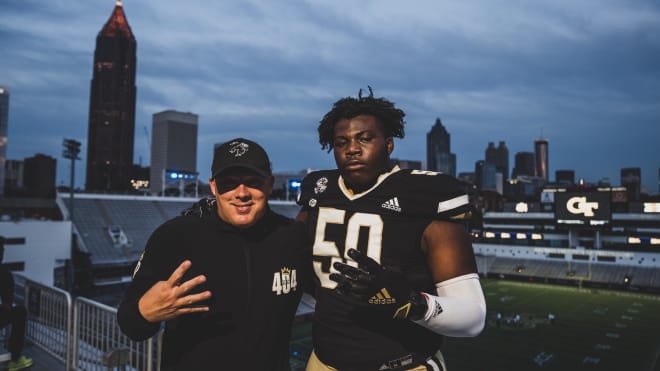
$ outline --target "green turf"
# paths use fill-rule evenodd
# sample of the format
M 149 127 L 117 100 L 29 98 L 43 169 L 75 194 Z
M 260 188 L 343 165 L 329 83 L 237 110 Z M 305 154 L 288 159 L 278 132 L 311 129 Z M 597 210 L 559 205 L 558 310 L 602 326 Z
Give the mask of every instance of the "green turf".
M 475 338 L 447 338 L 443 349 L 449 370 L 563 370 L 604 370 L 631 371 L 652 370 L 660 348 L 660 296 L 562 286 L 493 280 L 482 280 L 488 308 L 487 324 L 482 334 Z M 497 328 L 496 314 L 499 310 L 506 318 L 519 313 L 522 320 L 520 325 L 507 325 L 503 319 Z M 550 324 L 547 315 L 552 312 L 556 317 L 555 324 Z
M 545 370 L 660 371 L 660 365 L 655 363 L 660 353 L 660 296 L 552 285 L 494 280 L 482 280 L 488 307 L 488 317 L 487 324 L 482 334 L 475 338 L 446 338 L 443 351 L 450 371 L 468 371 L 501 370 L 512 371 Z M 311 350 L 310 325 L 304 323 L 295 325 L 292 338 L 292 349 L 298 353 L 292 357 L 292 370 L 303 370 L 305 360 Z M 506 319 L 520 313 L 521 321 L 518 325 L 506 325 Z M 496 312 L 501 312 L 505 317 L 497 328 Z M 554 324 L 549 324 L 548 313 L 553 313 L 556 319 Z

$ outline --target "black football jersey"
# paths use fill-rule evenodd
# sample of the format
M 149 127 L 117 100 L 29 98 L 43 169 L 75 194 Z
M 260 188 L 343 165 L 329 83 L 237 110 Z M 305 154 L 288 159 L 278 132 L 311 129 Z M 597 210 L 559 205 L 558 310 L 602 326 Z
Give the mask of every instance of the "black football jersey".
M 421 249 L 421 237 L 426 227 L 434 220 L 461 220 L 469 210 L 468 197 L 457 179 L 448 175 L 434 172 L 414 170 L 401 170 L 396 166 L 391 172 L 383 174 L 372 188 L 362 193 L 353 195 L 346 187 L 337 170 L 319 171 L 308 174 L 303 181 L 298 202 L 308 214 L 308 223 L 313 243 L 313 264 L 317 286 L 313 335 L 315 352 L 321 361 L 340 370 L 395 370 L 409 368 L 422 363 L 440 347 L 443 337 L 411 321 L 386 318 L 369 308 L 358 306 L 335 292 L 336 282 L 329 279 L 333 263 L 338 261 L 357 266 L 346 254 L 349 248 L 355 248 L 388 268 L 403 272 L 411 283 L 420 290 L 435 294 L 435 289 L 426 258 Z

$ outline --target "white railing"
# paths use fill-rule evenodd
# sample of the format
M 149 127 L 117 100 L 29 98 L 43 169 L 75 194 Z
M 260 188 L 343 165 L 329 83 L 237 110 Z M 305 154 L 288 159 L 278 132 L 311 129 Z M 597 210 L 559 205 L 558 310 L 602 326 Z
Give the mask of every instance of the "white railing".
M 139 342 L 133 341 L 121 332 L 117 323 L 116 316 L 117 309 L 80 296 L 74 301 L 73 332 L 76 336 L 73 337 L 73 370 L 106 370 L 107 368 L 122 367 L 132 370 L 141 370 L 152 371 L 154 367 L 154 342 L 150 340 Z
M 68 292 L 54 287 L 42 285 L 16 273 L 15 277 L 17 302 L 23 302 L 28 312 L 28 320 L 26 328 L 26 339 L 45 351 L 63 363 L 66 371 L 81 370 L 105 370 L 119 368 L 127 370 L 144 371 L 158 370 L 159 366 L 162 338 L 161 333 L 148 340 L 137 342 L 131 340 L 120 331 L 116 318 L 117 309 L 83 297 L 72 299 Z
M 17 302 L 23 302 L 28 312 L 28 320 L 26 326 L 26 339 L 30 341 L 66 365 L 70 364 L 71 348 L 71 314 L 72 302 L 70 294 L 63 290 L 54 287 L 43 285 L 19 275 L 15 275 L 17 288 L 16 292 Z

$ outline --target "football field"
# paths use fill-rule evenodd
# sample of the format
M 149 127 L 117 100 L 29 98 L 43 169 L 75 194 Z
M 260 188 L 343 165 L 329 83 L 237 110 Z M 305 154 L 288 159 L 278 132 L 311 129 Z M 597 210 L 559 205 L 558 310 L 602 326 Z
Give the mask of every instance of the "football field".
M 660 296 L 627 292 L 497 280 L 482 280 L 488 307 L 487 325 L 479 337 L 463 339 L 447 338 L 443 349 L 449 370 L 605 370 L 616 370 L 637 371 L 660 370 L 657 360 L 660 350 Z M 499 311 L 503 315 L 498 327 L 496 315 Z M 547 316 L 552 313 L 556 318 L 552 324 Z M 516 314 L 520 316 L 520 320 L 515 322 Z
M 443 350 L 449 371 L 473 371 L 496 370 L 518 371 L 539 370 L 575 370 L 660 371 L 658 359 L 660 355 L 660 296 L 656 295 L 542 284 L 481 279 L 488 307 L 487 324 L 482 334 L 475 338 L 446 338 Z M 302 370 L 311 347 L 310 328 L 309 323 L 301 323 L 294 328 L 291 345 L 293 370 Z M 551 313 L 556 318 L 552 324 L 548 317 Z M 497 312 L 503 314 L 498 326 Z

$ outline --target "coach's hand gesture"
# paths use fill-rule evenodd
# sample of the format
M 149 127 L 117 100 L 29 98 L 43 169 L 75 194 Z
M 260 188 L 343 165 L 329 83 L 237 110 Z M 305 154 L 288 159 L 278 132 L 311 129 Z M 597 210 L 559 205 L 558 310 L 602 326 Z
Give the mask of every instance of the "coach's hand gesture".
M 203 275 L 199 275 L 189 280 L 182 283 L 180 281 L 186 272 L 192 265 L 191 261 L 186 260 L 174 271 L 167 281 L 160 281 L 153 285 L 141 298 L 138 303 L 138 308 L 142 316 L 149 322 L 156 322 L 169 320 L 177 317 L 183 314 L 198 312 L 204 312 L 209 310 L 208 306 L 196 306 L 195 304 L 211 297 L 211 292 L 208 290 L 200 293 L 187 295 L 189 291 L 198 285 L 204 283 L 207 278 Z

